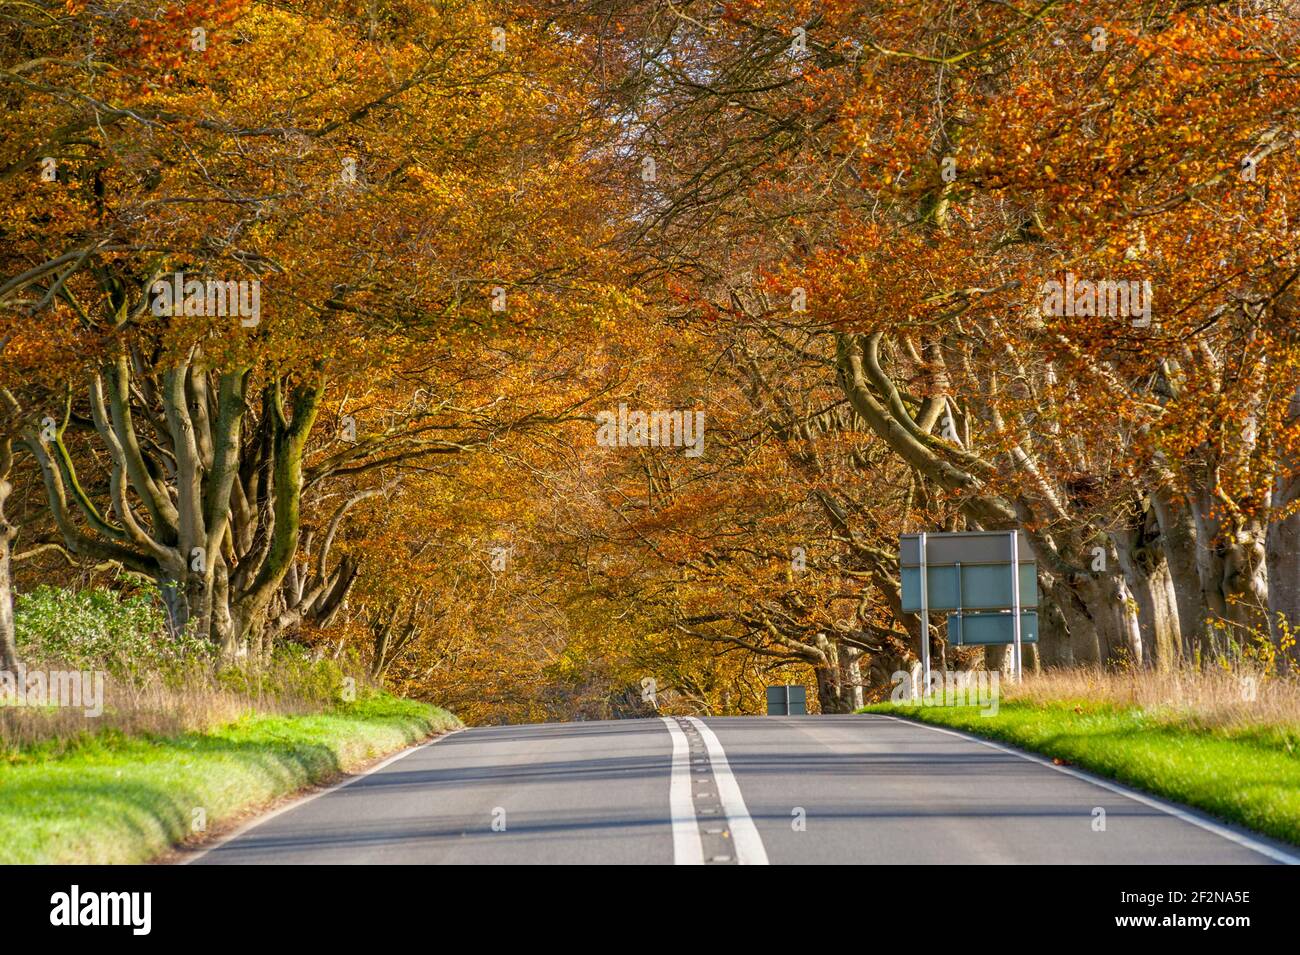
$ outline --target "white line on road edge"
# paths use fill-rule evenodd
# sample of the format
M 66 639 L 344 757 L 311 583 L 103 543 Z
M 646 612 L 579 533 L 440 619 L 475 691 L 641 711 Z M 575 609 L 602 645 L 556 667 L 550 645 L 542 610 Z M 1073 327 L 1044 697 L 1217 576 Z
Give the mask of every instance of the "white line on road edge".
M 739 787 L 731 771 L 723 747 L 711 729 L 702 721 L 693 717 L 685 717 L 696 727 L 708 751 L 719 799 L 727 817 L 738 865 L 768 865 L 769 861 L 762 840 L 749 814 Z
M 1159 810 L 1283 864 L 1300 865 L 1300 859 L 1279 849 L 1189 812 L 1178 806 L 1096 777 L 1088 773 L 1054 763 L 1049 759 L 1012 748 L 983 738 L 917 721 L 904 719 L 887 714 L 872 714 L 914 726 L 918 726 L 980 744 L 1046 767 L 1089 783 L 1147 806 Z
M 328 787 L 288 803 L 268 813 L 259 815 L 218 839 L 196 851 L 178 864 L 185 865 L 194 863 L 209 853 L 242 836 L 252 829 L 285 813 L 302 806 L 322 796 L 327 795 L 378 772 L 397 761 L 462 731 L 463 727 L 445 733 L 394 754 L 361 773 L 352 775 Z
M 672 824 L 675 865 L 703 865 L 703 851 L 698 822 L 693 805 L 689 759 L 689 743 L 675 719 L 668 717 L 661 717 L 672 739 L 672 754 L 670 778 L 670 811 Z

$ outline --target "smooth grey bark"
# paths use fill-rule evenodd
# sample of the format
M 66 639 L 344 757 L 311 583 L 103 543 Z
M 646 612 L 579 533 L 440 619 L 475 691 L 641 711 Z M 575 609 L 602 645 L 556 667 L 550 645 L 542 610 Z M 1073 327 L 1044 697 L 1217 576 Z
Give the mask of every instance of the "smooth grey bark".
M 1040 605 L 1038 610 L 1039 630 L 1038 660 L 1043 668 L 1065 667 L 1072 665 L 1073 659 L 1068 631 L 1056 591 L 1056 582 L 1051 575 L 1039 573 Z
M 1280 650 L 1288 638 L 1291 642 L 1289 648 L 1278 654 L 1278 667 L 1283 673 L 1295 668 L 1300 661 L 1300 650 L 1294 642 L 1300 634 L 1300 510 L 1285 514 L 1288 508 L 1295 508 L 1300 499 L 1300 462 L 1291 457 L 1280 457 L 1276 463 L 1277 475 L 1271 497 L 1273 513 L 1287 515 L 1270 521 L 1266 531 L 1266 556 L 1268 580 L 1268 610 L 1270 633 L 1274 646 Z M 1300 384 L 1294 391 L 1288 406 L 1287 425 L 1293 427 L 1300 419 Z
M 1121 610 L 1120 618 L 1121 636 L 1125 638 L 1129 659 L 1135 665 L 1140 667 L 1150 665 L 1148 648 L 1143 644 L 1140 624 L 1134 596 L 1126 580 L 1122 578 L 1118 582 L 1119 598 Z
M 819 703 L 822 713 L 850 713 L 862 705 L 864 700 L 860 661 L 863 649 L 846 644 L 841 637 L 818 632 L 814 639 L 818 659 L 813 665 Z
M 1213 657 L 1229 656 L 1229 640 L 1240 642 L 1247 634 L 1267 632 L 1268 583 L 1265 556 L 1264 528 L 1256 519 L 1229 522 L 1224 516 L 1222 502 L 1208 491 L 1192 497 L 1191 508 L 1195 522 L 1198 543 L 1197 560 L 1203 599 L 1211 618 L 1220 618 L 1227 626 L 1227 630 L 1211 630 L 1209 637 L 1210 652 Z
M 1266 538 L 1270 635 L 1275 647 L 1282 648 L 1285 640 L 1290 639 L 1290 645 L 1285 653 L 1279 653 L 1278 666 L 1285 672 L 1295 667 L 1300 660 L 1295 641 L 1300 635 L 1300 512 L 1269 524 Z
M 815 638 L 816 647 L 820 652 L 821 660 L 813 666 L 821 712 L 825 714 L 851 712 L 849 696 L 846 692 L 845 675 L 841 667 L 840 650 L 839 644 L 822 633 L 818 633 Z
M 1105 664 L 1117 664 L 1123 662 L 1141 664 L 1142 647 L 1135 643 L 1137 636 L 1136 615 L 1132 607 L 1131 595 L 1121 574 L 1108 574 L 1099 579 L 1099 593 L 1090 608 L 1098 624 L 1098 635 Z
M 1181 641 L 1177 602 L 1166 556 L 1161 545 L 1158 526 L 1145 513 L 1140 515 L 1136 526 L 1113 531 L 1110 536 L 1129 591 L 1136 605 L 1137 640 L 1140 645 L 1143 663 L 1163 672 L 1172 669 L 1177 663 Z
M 1148 572 L 1137 567 L 1126 580 L 1137 606 L 1135 621 L 1139 628 L 1138 635 L 1144 651 L 1144 663 L 1161 672 L 1168 672 L 1177 666 L 1181 656 L 1181 640 L 1177 601 L 1167 563 L 1162 561 Z
M 1065 621 L 1068 635 L 1069 659 L 1072 665 L 1097 665 L 1103 661 L 1102 649 L 1101 628 L 1094 616 L 1095 597 L 1085 602 L 1084 596 L 1097 589 L 1095 583 L 1072 587 L 1061 584 L 1055 590 L 1057 605 Z
M 328 627 L 341 609 L 360 573 L 359 562 L 347 554 L 330 568 L 329 560 L 337 534 L 348 512 L 359 503 L 382 494 L 385 488 L 377 487 L 356 493 L 344 500 L 335 510 L 319 543 L 313 530 L 309 529 L 302 534 L 300 552 L 305 561 L 303 567 L 296 561 L 291 564 L 269 608 L 266 637 L 272 640 L 309 622 L 320 628 Z
M 1003 645 L 992 645 L 984 647 L 984 665 L 986 670 L 994 672 L 1010 673 L 1014 662 L 1011 648 Z
M 846 680 L 850 711 L 854 711 L 864 705 L 864 695 L 860 659 L 862 653 L 861 649 L 845 646 L 843 650 Z
M 1201 585 L 1197 559 L 1197 543 L 1195 522 L 1185 500 L 1179 495 L 1158 489 L 1151 494 L 1152 508 L 1160 528 L 1161 544 L 1177 608 L 1182 658 L 1192 662 L 1207 645 L 1206 629 L 1209 615 Z
M 8 520 L 5 513 L 5 505 L 12 491 L 12 486 L 8 479 L 13 464 L 13 442 L 11 437 L 0 438 L 0 671 L 16 672 L 18 660 L 16 640 L 13 597 L 11 551 L 18 530 Z

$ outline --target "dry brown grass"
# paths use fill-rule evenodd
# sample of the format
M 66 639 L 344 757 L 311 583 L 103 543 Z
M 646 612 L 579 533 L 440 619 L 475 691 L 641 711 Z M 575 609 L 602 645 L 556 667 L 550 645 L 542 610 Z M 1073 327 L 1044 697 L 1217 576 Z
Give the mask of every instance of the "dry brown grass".
M 49 745 L 55 753 L 89 735 L 112 731 L 128 735 L 174 736 L 228 724 L 250 713 L 287 715 L 320 712 L 330 708 L 334 699 L 319 687 L 311 687 L 276 669 L 242 668 L 234 680 L 228 671 L 222 680 L 208 667 L 196 666 L 185 672 L 166 676 L 148 675 L 129 680 L 104 673 L 103 712 L 98 716 L 88 716 L 84 707 L 0 705 L 0 753 Z M 42 665 L 27 663 L 27 672 L 73 669 L 56 664 Z
M 1002 689 L 1005 699 L 1041 703 L 1055 703 L 1079 700 L 1125 707 L 1139 707 L 1177 721 L 1208 729 L 1240 730 L 1265 727 L 1300 728 L 1300 681 L 1273 677 L 1249 670 L 1180 670 L 1164 673 L 1142 670 L 1106 671 L 1099 668 L 1074 668 L 1027 675 L 1022 685 L 1004 683 Z

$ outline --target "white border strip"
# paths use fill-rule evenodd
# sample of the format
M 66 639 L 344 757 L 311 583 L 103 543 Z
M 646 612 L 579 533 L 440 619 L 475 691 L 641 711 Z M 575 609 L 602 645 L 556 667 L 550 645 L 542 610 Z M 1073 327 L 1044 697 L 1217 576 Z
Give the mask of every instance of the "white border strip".
M 400 751 L 385 759 L 361 773 L 352 775 L 330 786 L 288 803 L 270 812 L 256 817 L 194 852 L 178 864 L 187 865 L 194 863 L 211 852 L 242 836 L 252 829 L 285 813 L 298 808 L 316 799 L 334 792 L 380 771 L 401 759 L 463 731 L 466 727 L 461 727 Z M 185 851 L 183 847 L 179 847 L 179 851 Z
M 672 749 L 669 795 L 675 865 L 703 865 L 703 847 L 692 797 L 689 754 L 689 743 L 675 719 L 668 717 L 661 717 L 671 737 Z
M 727 817 L 738 865 L 768 865 L 769 861 L 762 840 L 749 814 L 739 787 L 731 771 L 724 749 L 715 734 L 702 720 L 694 717 L 686 717 L 697 729 L 707 748 L 719 798 Z
M 993 741 L 944 727 L 882 713 L 866 714 L 880 716 L 908 725 L 921 727 L 977 743 L 1049 768 L 1163 812 L 1280 863 L 1288 865 L 1300 865 L 1300 858 L 1188 811 L 1179 806 L 1097 777 L 1092 774 L 1057 764 L 1046 758 L 1019 750 Z

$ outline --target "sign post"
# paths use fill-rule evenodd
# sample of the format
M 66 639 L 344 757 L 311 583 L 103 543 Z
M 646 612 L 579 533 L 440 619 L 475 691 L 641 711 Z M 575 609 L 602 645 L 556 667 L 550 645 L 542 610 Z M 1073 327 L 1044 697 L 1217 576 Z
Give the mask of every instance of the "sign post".
M 920 611 L 921 633 L 921 652 L 923 676 L 921 694 L 922 698 L 929 693 L 931 677 L 930 640 L 927 547 L 927 534 L 923 531 L 919 536 L 920 580 L 920 591 L 921 607 Z
M 900 581 L 902 610 L 920 614 L 922 695 L 929 690 L 933 674 L 929 614 L 933 611 L 949 611 L 949 643 L 953 645 L 1008 645 L 1012 648 L 1011 675 L 1017 682 L 1023 677 L 1023 643 L 1038 641 L 1038 588 L 1030 538 L 1021 539 L 1022 530 L 901 534 L 900 540 Z
M 1013 662 L 1015 682 L 1021 682 L 1022 672 L 1022 633 L 1020 580 L 1019 565 L 1019 532 L 1013 529 L 1009 532 L 1012 573 L 1013 630 L 1014 658 Z

